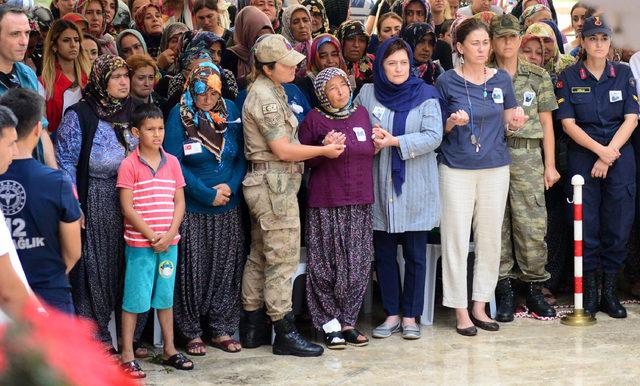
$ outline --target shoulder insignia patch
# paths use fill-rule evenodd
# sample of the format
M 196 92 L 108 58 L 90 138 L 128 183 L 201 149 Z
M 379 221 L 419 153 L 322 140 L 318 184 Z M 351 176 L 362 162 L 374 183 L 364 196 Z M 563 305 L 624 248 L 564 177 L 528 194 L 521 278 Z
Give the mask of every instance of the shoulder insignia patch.
M 562 80 L 558 80 L 555 85 L 557 89 L 562 89 L 564 86 L 564 84 Z
M 274 113 L 278 112 L 278 108 L 276 103 L 268 103 L 270 104 L 266 104 L 262 105 L 262 113 L 265 114 Z

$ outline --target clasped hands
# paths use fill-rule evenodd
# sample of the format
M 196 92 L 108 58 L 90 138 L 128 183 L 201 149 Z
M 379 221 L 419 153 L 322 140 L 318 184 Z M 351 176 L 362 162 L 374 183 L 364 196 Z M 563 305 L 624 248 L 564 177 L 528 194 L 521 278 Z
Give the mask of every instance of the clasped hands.
M 612 166 L 613 164 L 621 155 L 620 151 L 616 148 L 609 145 L 608 146 L 604 146 L 596 153 L 599 157 L 592 168 L 591 175 L 594 178 L 606 178 L 608 172 L 608 168 Z

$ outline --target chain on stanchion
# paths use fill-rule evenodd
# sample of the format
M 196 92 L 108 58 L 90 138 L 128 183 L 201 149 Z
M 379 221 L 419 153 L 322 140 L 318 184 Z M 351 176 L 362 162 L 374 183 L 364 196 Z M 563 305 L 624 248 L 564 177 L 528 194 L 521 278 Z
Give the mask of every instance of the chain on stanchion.
M 583 240 L 582 223 L 583 219 L 582 202 L 582 187 L 584 184 L 584 178 L 579 175 L 573 175 L 571 182 L 573 189 L 574 225 L 574 311 L 561 318 L 561 323 L 570 326 L 586 326 L 596 324 L 596 318 L 584 311 L 583 306 Z

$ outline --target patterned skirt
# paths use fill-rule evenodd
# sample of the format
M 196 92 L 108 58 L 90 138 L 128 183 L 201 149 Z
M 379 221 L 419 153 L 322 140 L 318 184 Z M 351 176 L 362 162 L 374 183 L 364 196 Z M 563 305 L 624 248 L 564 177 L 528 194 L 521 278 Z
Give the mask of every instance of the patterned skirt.
M 240 208 L 235 208 L 225 213 L 217 214 L 186 213 L 180 230 L 181 240 L 179 244 L 178 263 L 174 300 L 174 309 L 175 323 L 179 333 L 189 340 L 201 337 L 203 333 L 201 320 L 205 321 L 213 337 L 233 334 L 238 328 L 241 309 L 241 287 L 243 270 L 246 257 Z
M 314 326 L 319 329 L 326 323 L 335 318 L 343 325 L 354 326 L 361 306 L 369 279 L 373 253 L 373 217 L 371 205 L 352 205 L 333 208 L 307 208 L 306 240 L 308 260 L 307 265 L 307 301 Z
M 123 218 L 121 212 L 115 178 L 106 179 L 90 178 L 88 190 L 85 236 L 82 245 L 82 256 L 70 274 L 70 280 L 75 309 L 78 315 L 95 321 L 98 327 L 98 338 L 104 342 L 111 342 L 111 337 L 108 328 L 111 313 L 115 311 L 121 300 L 121 296 L 124 262 Z

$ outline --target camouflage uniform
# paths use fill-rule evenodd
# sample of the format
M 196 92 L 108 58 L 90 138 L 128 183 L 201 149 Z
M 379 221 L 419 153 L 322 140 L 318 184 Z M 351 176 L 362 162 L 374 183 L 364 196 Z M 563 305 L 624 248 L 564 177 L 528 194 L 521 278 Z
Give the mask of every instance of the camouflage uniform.
M 280 161 L 271 151 L 268 142 L 287 136 L 291 143 L 299 143 L 297 136 L 298 121 L 287 103 L 287 98 L 282 86 L 277 86 L 267 77 L 260 75 L 250 87 L 243 109 L 243 121 L 246 159 L 250 162 L 247 175 L 243 181 L 243 193 L 250 211 L 252 226 L 252 237 L 251 250 L 245 267 L 242 286 L 242 299 L 245 311 L 254 311 L 262 308 L 265 302 L 267 307 L 267 313 L 273 321 L 278 321 L 292 310 L 292 277 L 299 262 L 300 244 L 300 226 L 299 211 L 296 195 L 300 186 L 303 167 L 302 163 Z
M 543 69 L 522 60 L 518 60 L 518 68 L 513 80 L 517 101 L 529 117 L 524 127 L 506 139 L 511 157 L 509 196 L 506 207 L 502 231 L 502 248 L 499 278 L 518 278 L 526 282 L 540 282 L 549 279 L 550 275 L 545 269 L 547 258 L 547 251 L 545 239 L 547 228 L 544 189 L 544 164 L 542 154 L 542 144 L 543 132 L 538 113 L 552 111 L 558 108 L 549 74 Z M 514 268 L 516 260 L 519 270 Z

